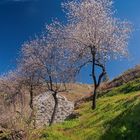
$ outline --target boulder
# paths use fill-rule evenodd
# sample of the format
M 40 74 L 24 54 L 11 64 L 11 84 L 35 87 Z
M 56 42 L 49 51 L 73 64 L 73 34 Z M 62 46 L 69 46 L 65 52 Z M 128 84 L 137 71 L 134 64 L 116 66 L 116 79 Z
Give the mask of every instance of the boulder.
M 49 125 L 49 123 L 51 118 L 52 112 L 53 114 L 54 103 L 55 103 L 51 92 L 48 92 L 41 94 L 35 97 L 34 100 L 35 113 L 36 127 L 41 127 L 45 125 Z M 74 109 L 74 103 L 67 100 L 64 96 L 60 95 L 57 95 L 58 101 L 58 106 L 55 117 L 54 123 L 63 122 L 69 115 L 73 113 Z

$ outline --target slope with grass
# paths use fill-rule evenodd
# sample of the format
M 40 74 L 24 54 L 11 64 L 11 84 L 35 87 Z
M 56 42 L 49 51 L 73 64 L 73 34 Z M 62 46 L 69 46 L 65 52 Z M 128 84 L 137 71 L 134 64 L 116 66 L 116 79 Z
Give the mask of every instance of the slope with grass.
M 132 81 L 136 79 L 140 78 L 140 65 L 136 65 L 134 68 L 128 69 L 128 70 L 124 72 L 120 75 L 112 80 L 107 82 L 106 85 L 103 86 L 102 89 L 108 89 L 120 86 L 123 84 L 128 83 L 130 81 Z
M 105 94 L 99 98 L 97 102 L 97 106 L 96 110 L 91 110 L 91 102 L 87 102 L 81 105 L 79 109 L 75 110 L 76 113 L 77 111 L 80 115 L 78 118 L 71 120 L 66 121 L 62 123 L 53 125 L 52 127 L 46 127 L 42 129 L 32 131 L 29 139 L 32 140 L 139 140 L 140 138 L 140 83 L 140 79 L 136 79 L 136 80 L 130 82 L 119 87 L 115 88 L 110 91 L 106 91 L 106 94 Z

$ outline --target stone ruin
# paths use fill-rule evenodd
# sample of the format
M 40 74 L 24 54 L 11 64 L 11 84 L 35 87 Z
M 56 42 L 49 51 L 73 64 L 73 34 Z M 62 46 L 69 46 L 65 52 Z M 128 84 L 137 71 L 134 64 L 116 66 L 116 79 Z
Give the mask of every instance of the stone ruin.
M 51 92 L 48 92 L 41 94 L 35 97 L 34 101 L 35 111 L 36 125 L 37 127 L 41 127 L 45 125 L 49 125 L 49 124 L 51 117 L 51 116 L 53 112 L 54 104 L 54 100 L 52 95 Z M 56 113 L 54 123 L 62 122 L 72 114 L 74 110 L 74 103 L 67 100 L 64 96 L 60 95 L 57 95 L 58 99 L 58 107 Z

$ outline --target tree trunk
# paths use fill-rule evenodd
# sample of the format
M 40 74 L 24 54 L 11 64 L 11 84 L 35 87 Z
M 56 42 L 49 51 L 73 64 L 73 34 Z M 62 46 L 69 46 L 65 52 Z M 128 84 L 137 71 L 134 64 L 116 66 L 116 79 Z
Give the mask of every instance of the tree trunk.
M 31 84 L 30 91 L 30 100 L 29 105 L 31 109 L 31 114 L 29 118 L 30 122 L 29 120 L 30 124 L 29 122 L 30 125 L 33 121 L 33 125 L 34 129 L 36 128 L 36 124 L 35 121 L 36 123 L 35 116 L 35 115 L 33 103 L 33 86 Z
M 58 94 L 54 93 L 56 94 L 53 94 L 53 96 L 55 103 L 53 110 L 53 111 L 50 122 L 49 126 L 51 126 L 54 122 L 55 118 L 58 105 L 58 100 L 56 96 Z
M 33 110 L 33 87 L 31 85 L 30 90 L 30 103 L 29 104 L 31 109 Z
M 96 103 L 97 93 L 97 87 L 95 87 L 93 92 L 92 105 L 92 109 L 93 111 L 96 107 Z
M 100 85 L 101 81 L 103 77 L 106 73 L 104 64 L 100 63 L 99 60 L 96 60 L 96 49 L 94 46 L 93 48 L 91 47 L 92 61 L 92 76 L 94 83 L 93 100 L 92 98 L 92 109 L 94 110 L 96 107 L 96 103 L 97 93 L 97 89 Z M 100 67 L 102 71 L 99 75 L 99 76 L 96 75 L 95 66 L 96 66 Z

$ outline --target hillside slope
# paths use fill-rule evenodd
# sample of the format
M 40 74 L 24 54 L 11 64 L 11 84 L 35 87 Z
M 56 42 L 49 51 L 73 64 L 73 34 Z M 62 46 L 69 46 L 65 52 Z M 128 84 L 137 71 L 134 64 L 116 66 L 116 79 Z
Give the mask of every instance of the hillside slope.
M 43 129 L 36 130 L 32 132 L 29 139 L 32 140 L 139 140 L 140 138 L 140 90 L 139 92 L 140 86 L 140 80 L 138 79 L 136 80 L 128 83 L 120 87 L 114 89 L 108 92 L 103 96 L 99 98 L 97 102 L 97 107 L 95 111 L 91 110 L 91 102 L 88 102 L 81 105 L 79 109 L 74 110 L 80 114 L 81 115 L 77 118 L 72 120 L 66 121 L 60 124 L 55 124 L 55 125 L 51 127 L 47 127 Z
M 105 89 L 110 89 L 116 87 L 118 87 L 124 84 L 130 82 L 128 81 L 132 81 L 136 79 L 140 78 L 140 65 L 136 65 L 134 68 L 128 69 L 128 70 L 124 72 L 120 75 L 112 80 L 107 82 L 105 86 L 102 87 L 103 91 Z

